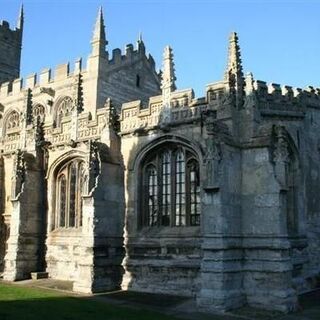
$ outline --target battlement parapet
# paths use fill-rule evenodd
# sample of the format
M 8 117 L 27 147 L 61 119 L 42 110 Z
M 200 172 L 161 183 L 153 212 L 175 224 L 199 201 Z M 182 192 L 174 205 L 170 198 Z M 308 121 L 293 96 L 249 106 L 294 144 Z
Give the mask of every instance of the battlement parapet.
M 135 49 L 133 45 L 134 44 L 126 44 L 124 54 L 120 48 L 116 48 L 112 50 L 112 54 L 110 59 L 108 61 L 108 65 L 111 67 L 117 67 L 124 64 L 128 63 L 132 63 L 132 61 L 137 60 L 138 60 L 142 57 L 145 56 L 150 65 L 151 68 L 155 68 L 155 62 L 153 58 L 150 54 L 146 55 L 145 47 L 143 43 L 141 41 Z
M 42 86 L 47 84 L 65 80 L 72 76 L 84 71 L 86 70 L 82 70 L 82 60 L 78 58 L 75 62 L 73 71 L 71 72 L 69 63 L 61 64 L 56 67 L 54 71 L 54 76 L 52 76 L 52 68 L 47 68 L 43 69 L 39 74 L 35 73 L 28 75 L 25 79 L 19 78 L 9 82 L 6 82 L 0 85 L 0 98 L 4 98 L 8 96 L 16 95 L 28 89 L 33 89 L 37 87 Z
M 300 108 L 304 106 L 320 107 L 320 89 L 309 86 L 304 89 L 298 88 L 294 88 L 290 86 L 277 84 L 273 83 L 268 84 L 264 81 L 256 80 L 253 85 L 254 89 L 259 100 L 261 108 L 282 109 L 288 108 L 288 110 L 293 108 L 295 109 Z
M 209 104 L 219 104 L 220 102 L 224 97 L 225 96 L 227 83 L 224 81 L 220 81 L 206 85 L 206 98 Z
M 123 104 L 120 115 L 121 129 L 122 134 L 125 134 L 136 131 L 155 128 L 162 125 L 163 119 L 163 114 L 168 113 L 167 106 L 164 105 L 162 95 L 158 95 L 150 98 L 147 107 L 144 106 L 140 100 L 133 101 Z M 171 92 L 170 101 L 170 119 L 168 123 L 170 125 L 176 126 L 182 123 L 191 122 L 201 119 L 201 113 L 208 107 L 205 97 L 199 98 L 198 99 L 194 98 L 194 91 L 190 88 L 185 90 L 180 90 Z
M 11 29 L 10 27 L 10 23 L 8 21 L 2 20 L 0 22 L 0 31 L 1 33 L 5 33 L 8 37 L 10 35 L 14 37 L 17 37 L 17 41 L 18 40 L 21 34 L 21 30 L 20 29 L 16 27 Z
M 2 20 L 0 22 L 0 27 L 7 28 L 5 29 L 10 29 L 10 25 L 8 21 Z

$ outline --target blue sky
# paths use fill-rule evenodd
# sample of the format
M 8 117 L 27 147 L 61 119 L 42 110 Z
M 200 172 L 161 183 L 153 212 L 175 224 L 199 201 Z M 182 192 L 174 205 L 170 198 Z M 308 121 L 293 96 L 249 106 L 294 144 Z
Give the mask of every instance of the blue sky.
M 170 44 L 174 51 L 178 89 L 193 87 L 197 96 L 203 96 L 206 84 L 219 80 L 223 77 L 227 56 L 228 35 L 232 31 L 236 31 L 239 35 L 244 71 L 251 71 L 256 79 L 300 87 L 311 85 L 320 87 L 320 1 L 312 0 L 281 1 L 269 0 L 242 1 L 186 0 L 117 0 L 100 1 L 92 0 L 24 0 L 25 14 L 25 28 L 22 58 L 22 77 L 47 67 L 52 67 L 68 61 L 73 62 L 78 57 L 86 58 L 90 51 L 90 40 L 99 5 L 103 5 L 109 51 L 118 47 L 123 49 L 127 43 L 135 43 L 140 30 L 148 50 L 156 60 L 157 68 L 161 67 L 162 52 L 165 45 Z M 0 19 L 9 21 L 10 25 L 15 24 L 21 1 L 9 0 L 0 0 Z

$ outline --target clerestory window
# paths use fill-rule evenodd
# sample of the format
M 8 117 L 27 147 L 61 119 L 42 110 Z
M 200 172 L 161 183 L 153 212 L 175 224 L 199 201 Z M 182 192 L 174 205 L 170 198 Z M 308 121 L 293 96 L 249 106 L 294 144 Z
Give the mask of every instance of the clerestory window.
M 56 211 L 55 228 L 76 228 L 82 226 L 82 197 L 84 189 L 85 180 L 84 169 L 84 162 L 78 159 L 76 159 L 69 162 L 60 169 L 56 177 Z
M 200 189 L 199 164 L 193 152 L 186 148 L 172 144 L 149 155 L 143 165 L 141 203 L 143 203 L 143 225 L 148 226 L 195 226 L 200 225 Z

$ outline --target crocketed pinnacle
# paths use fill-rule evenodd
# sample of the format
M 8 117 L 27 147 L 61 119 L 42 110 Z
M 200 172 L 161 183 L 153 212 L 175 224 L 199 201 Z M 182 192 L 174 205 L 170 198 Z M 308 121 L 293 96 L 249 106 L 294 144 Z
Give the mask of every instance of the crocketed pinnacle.
M 240 47 L 238 41 L 238 36 L 236 32 L 232 32 L 229 39 L 228 62 L 227 69 L 225 73 L 225 80 L 228 82 L 230 93 L 233 93 L 235 97 L 236 106 L 241 107 L 243 103 L 244 93 L 244 87 L 245 85 L 241 58 Z
M 21 5 L 19 15 L 17 22 L 17 29 L 21 30 L 21 31 L 23 30 L 24 20 L 24 8 L 22 3 Z
M 176 90 L 176 86 L 175 83 L 176 79 L 174 65 L 172 48 L 171 50 L 170 46 L 166 46 L 164 50 L 163 59 L 163 64 L 162 77 L 161 86 L 162 90 L 164 90 L 168 89 L 172 91 Z
M 229 75 L 232 74 L 236 76 L 238 78 L 243 78 L 243 74 L 241 57 L 240 48 L 238 41 L 238 36 L 236 32 L 232 32 L 229 39 L 228 59 L 228 63 L 226 72 L 225 74 L 226 80 L 229 79 Z
M 103 53 L 105 52 L 105 48 L 108 42 L 107 42 L 106 38 L 103 13 L 102 7 L 100 7 L 98 13 L 98 14 L 95 25 L 92 39 L 91 44 L 92 42 L 92 48 L 93 54 L 98 54 Z

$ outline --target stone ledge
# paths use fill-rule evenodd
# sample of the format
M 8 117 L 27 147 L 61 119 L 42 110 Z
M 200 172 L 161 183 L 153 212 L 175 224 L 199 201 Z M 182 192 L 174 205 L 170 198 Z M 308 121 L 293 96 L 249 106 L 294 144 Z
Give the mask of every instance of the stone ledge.
M 31 272 L 31 276 L 32 280 L 45 279 L 47 279 L 49 276 L 48 272 Z

